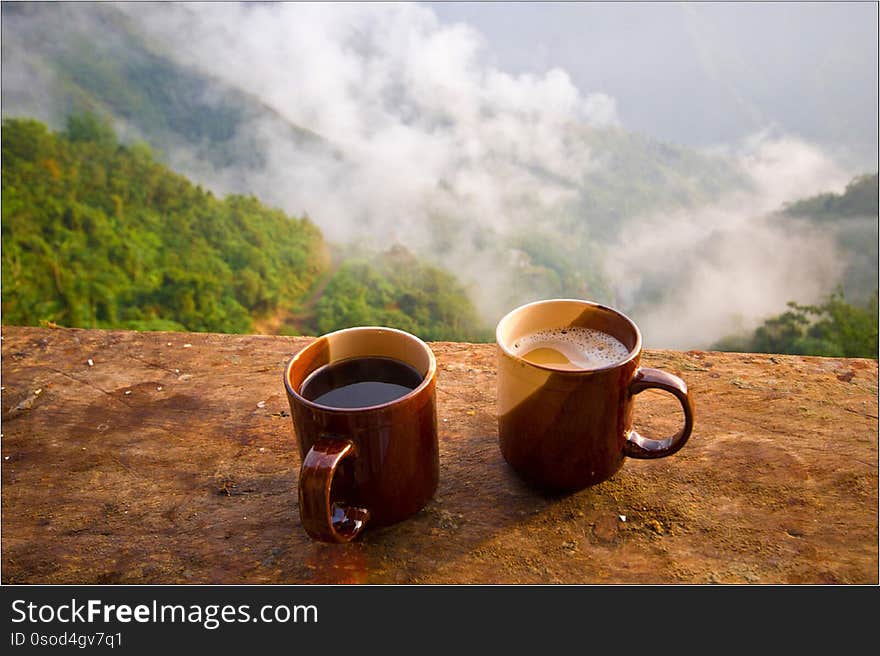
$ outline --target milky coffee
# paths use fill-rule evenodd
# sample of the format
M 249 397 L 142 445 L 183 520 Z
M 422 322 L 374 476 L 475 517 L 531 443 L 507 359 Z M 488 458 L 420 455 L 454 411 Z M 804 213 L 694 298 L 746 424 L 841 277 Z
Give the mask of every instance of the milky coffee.
M 610 334 L 594 329 L 578 327 L 545 329 L 520 337 L 512 346 L 513 353 L 532 363 L 567 370 L 596 369 L 612 365 L 626 358 L 630 351 L 624 344 Z

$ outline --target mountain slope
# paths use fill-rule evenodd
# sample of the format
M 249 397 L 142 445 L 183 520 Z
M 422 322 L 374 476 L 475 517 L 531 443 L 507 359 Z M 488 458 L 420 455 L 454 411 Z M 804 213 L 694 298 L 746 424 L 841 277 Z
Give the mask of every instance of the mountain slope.
M 244 332 L 250 328 L 252 316 L 270 312 L 279 302 L 299 297 L 326 266 L 326 248 L 319 230 L 308 219 L 294 219 L 264 206 L 252 197 L 231 196 L 221 200 L 154 161 L 146 146 L 119 147 L 109 129 L 90 117 L 72 120 L 65 136 L 53 135 L 37 121 L 9 120 L 3 122 L 2 156 L 3 320 L 7 323 L 34 323 L 41 319 L 69 326 L 146 328 L 169 327 L 198 331 Z
M 4 81 L 4 116 L 25 115 L 41 118 L 57 129 L 63 126 L 68 115 L 86 112 L 96 113 L 114 122 L 120 134 L 148 141 L 159 153 L 184 146 L 193 150 L 195 159 L 204 159 L 219 167 L 231 165 L 260 166 L 265 162 L 257 139 L 240 128 L 254 120 L 268 121 L 293 144 L 305 148 L 330 148 L 320 136 L 286 121 L 259 100 L 216 79 L 177 63 L 139 31 L 133 20 L 110 3 L 4 3 L 3 8 L 3 41 L 4 75 L 9 71 L 12 81 Z M 36 80 L 39 93 L 32 91 Z
M 834 236 L 844 262 L 844 273 L 840 284 L 842 292 L 850 301 L 861 304 L 868 302 L 876 294 L 878 279 L 878 173 L 858 176 L 850 182 L 842 194 L 826 193 L 787 204 L 780 213 L 809 223 Z
M 345 153 L 330 142 L 334 135 L 320 135 L 290 122 L 258 98 L 205 72 L 177 62 L 175 55 L 140 29 L 132 15 L 108 3 L 7 3 L 3 7 L 4 107 L 4 116 L 26 115 L 40 118 L 56 129 L 64 126 L 67 115 L 88 111 L 112 119 L 119 134 L 147 140 L 160 155 L 182 143 L 196 150 L 193 160 L 205 159 L 217 168 L 264 165 L 267 145 L 249 131 L 258 122 L 268 121 L 273 138 L 288 141 L 293 148 L 322 151 L 323 155 L 344 159 Z M 617 128 L 573 126 L 566 137 L 579 149 L 592 152 L 595 165 L 584 171 L 571 171 L 581 191 L 583 210 L 589 215 L 600 215 L 614 221 L 650 207 L 696 204 L 714 198 L 721 192 L 747 183 L 733 166 L 721 157 L 706 156 L 688 148 L 661 142 Z M 40 94 L 33 93 L 34 78 L 39 78 Z M 552 178 L 552 172 L 534 172 Z
M 413 331 L 426 339 L 485 340 L 473 305 L 455 278 L 400 249 L 340 267 L 330 265 L 332 249 L 308 218 L 294 218 L 266 206 L 252 196 L 230 195 L 221 199 L 155 161 L 146 145 L 121 146 L 110 128 L 92 115 L 73 115 L 64 134 L 54 134 L 35 120 L 6 119 L 2 127 L 2 317 L 4 324 L 32 325 L 43 322 L 79 327 L 228 332 L 248 332 L 269 326 L 284 334 L 327 332 L 365 321 Z

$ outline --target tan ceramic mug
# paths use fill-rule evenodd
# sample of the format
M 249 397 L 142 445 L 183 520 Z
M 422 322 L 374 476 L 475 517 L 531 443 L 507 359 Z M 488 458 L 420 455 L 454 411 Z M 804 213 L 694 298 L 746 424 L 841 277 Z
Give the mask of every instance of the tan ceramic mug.
M 693 401 L 684 381 L 664 371 L 638 366 L 643 346 L 640 331 L 632 321 L 618 311 L 595 303 L 572 299 L 556 299 L 531 303 L 513 310 L 499 322 L 496 332 L 498 359 L 498 412 L 500 448 L 505 459 L 525 479 L 541 487 L 571 491 L 581 489 L 607 480 L 619 470 L 626 458 L 657 458 L 672 455 L 685 445 L 692 432 L 694 417 Z M 641 392 L 652 387 L 671 393 L 680 401 L 684 416 L 683 427 L 674 435 L 659 440 L 643 436 L 633 429 L 634 398 Z M 571 362 L 544 358 L 545 362 L 531 361 L 523 345 L 543 343 L 534 336 L 548 335 L 563 338 L 572 334 L 586 338 L 601 337 L 599 344 L 614 343 L 614 356 L 606 360 Z

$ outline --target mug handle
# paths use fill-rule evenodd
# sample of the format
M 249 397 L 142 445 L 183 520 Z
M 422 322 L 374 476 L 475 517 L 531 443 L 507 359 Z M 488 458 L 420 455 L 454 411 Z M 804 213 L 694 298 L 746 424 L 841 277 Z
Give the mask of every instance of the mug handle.
M 313 444 L 302 463 L 299 482 L 299 502 L 301 521 L 307 533 L 313 538 L 321 541 L 342 543 L 350 541 L 360 534 L 370 517 L 370 513 L 366 508 L 344 505 L 334 502 L 331 498 L 332 481 L 338 466 L 345 458 L 357 457 L 357 449 L 352 441 L 345 439 L 322 437 Z
M 629 457 L 642 459 L 660 458 L 672 455 L 684 446 L 692 433 L 694 418 L 694 405 L 685 382 L 678 377 L 658 369 L 644 367 L 637 370 L 629 386 L 629 395 L 634 396 L 647 389 L 658 389 L 671 393 L 680 401 L 684 415 L 684 426 L 675 435 L 662 439 L 646 438 L 633 429 L 629 432 L 623 453 Z

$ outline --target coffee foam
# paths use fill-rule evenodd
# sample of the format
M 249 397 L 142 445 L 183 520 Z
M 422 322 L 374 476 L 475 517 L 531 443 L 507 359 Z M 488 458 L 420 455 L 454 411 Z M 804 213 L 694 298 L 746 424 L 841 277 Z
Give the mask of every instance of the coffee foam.
M 527 359 L 528 354 L 539 349 L 550 349 L 560 353 L 569 360 L 571 367 L 562 365 L 562 368 L 593 369 L 612 365 L 625 359 L 629 353 L 629 349 L 621 342 L 610 334 L 594 329 L 579 327 L 568 327 L 541 330 L 516 339 L 511 348 L 512 353 Z

